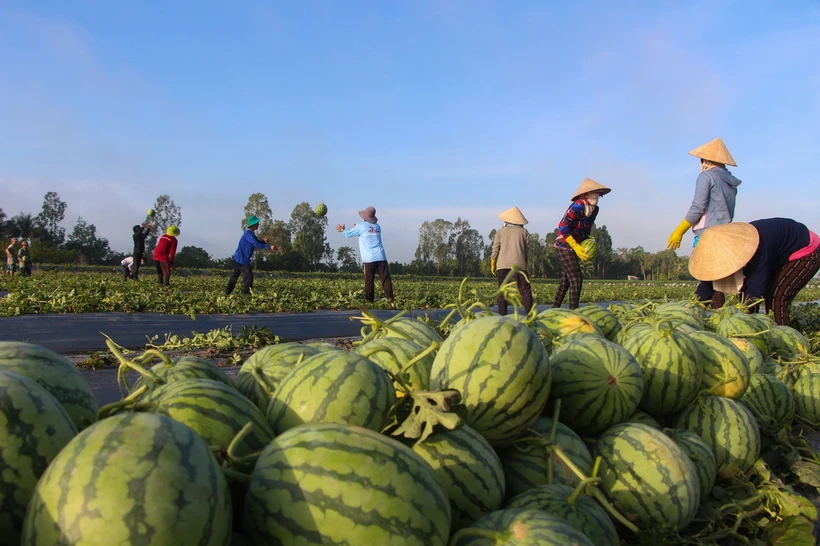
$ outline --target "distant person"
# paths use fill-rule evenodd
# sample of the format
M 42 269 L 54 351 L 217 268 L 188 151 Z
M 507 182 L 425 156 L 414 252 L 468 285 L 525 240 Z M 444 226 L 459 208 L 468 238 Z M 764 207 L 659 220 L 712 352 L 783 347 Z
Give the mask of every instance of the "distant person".
M 273 252 L 278 248 L 272 244 L 268 245 L 268 237 L 260 241 L 256 235 L 257 229 L 258 231 L 260 219 L 254 215 L 247 218 L 247 228 L 240 239 L 238 245 L 237 249 L 232 257 L 233 269 L 224 293 L 228 295 L 232 293 L 241 274 L 243 277 L 243 294 L 249 294 L 253 285 L 253 281 L 252 262 L 254 253 L 256 248 L 263 249 L 268 248 Z
M 142 225 L 133 225 L 133 239 L 134 243 L 133 256 L 133 268 L 130 273 L 133 280 L 138 280 L 138 272 L 141 265 L 144 264 L 145 244 L 146 239 L 153 227 L 153 223 L 143 223 Z
M 18 250 L 17 255 L 20 271 L 22 276 L 26 277 L 31 276 L 32 271 L 31 264 L 29 245 L 28 241 L 24 240 L 21 243 L 21 248 Z
M 369 302 L 374 302 L 374 282 L 376 273 L 378 273 L 388 303 L 394 303 L 394 294 L 387 260 L 381 237 L 381 228 L 378 224 L 375 207 L 370 206 L 358 212 L 363 222 L 356 224 L 349 230 L 345 230 L 345 224 L 338 224 L 336 228 L 337 232 L 342 232 L 345 237 L 359 237 L 359 245 L 361 257 L 363 263 L 365 300 Z
M 734 215 L 737 187 L 742 183 L 727 170 L 726 165 L 736 166 L 736 163 L 721 139 L 718 138 L 693 150 L 689 154 L 700 158 L 701 171 L 696 180 L 695 194 L 691 205 L 684 219 L 669 237 L 667 248 L 674 250 L 680 247 L 682 236 L 692 227 L 694 234 L 693 248 L 698 244 L 700 236 L 706 228 L 732 222 Z M 701 302 L 711 302 L 711 307 L 717 309 L 723 305 L 725 298 L 723 292 L 715 291 L 711 282 L 701 281 L 696 288 L 696 295 Z
M 583 279 L 579 260 L 586 261 L 590 259 L 589 255 L 580 243 L 589 237 L 599 211 L 598 201 L 604 195 L 609 193 L 611 189 L 587 178 L 582 183 L 571 199 L 572 202 L 558 226 L 559 233 L 553 245 L 556 250 L 561 270 L 561 278 L 554 299 L 553 308 L 561 307 L 564 297 L 569 289 L 569 309 L 577 309 L 579 305 Z
M 10 243 L 6 249 L 6 268 L 5 273 L 8 277 L 9 274 L 13 279 L 17 269 L 17 254 L 14 247 L 15 247 L 17 240 L 16 238 L 11 238 Z
M 713 283 L 714 289 L 725 293 L 740 294 L 746 303 L 763 298 L 766 311 L 772 311 L 776 324 L 788 326 L 790 322 L 789 307 L 794 298 L 820 269 L 820 237 L 803 224 L 787 218 L 770 218 L 748 222 L 735 222 L 705 228 L 689 259 L 689 271 L 696 279 Z
M 496 232 L 493 242 L 490 264 L 491 273 L 497 276 L 498 285 L 501 286 L 514 265 L 520 267 L 522 271 L 516 273 L 512 280 L 516 282 L 525 311 L 529 313 L 533 305 L 531 285 L 526 278 L 528 257 L 529 235 L 528 231 L 523 227 L 528 221 L 517 207 L 512 207 L 497 216 L 504 222 L 504 226 Z M 503 295 L 498 295 L 498 309 L 500 315 L 507 315 L 507 302 Z
M 153 255 L 153 259 L 155 262 L 159 284 L 168 286 L 170 283 L 171 270 L 175 268 L 174 259 L 177 247 L 177 238 L 180 233 L 180 229 L 174 225 L 170 225 L 167 229 L 165 234 L 160 237 L 154 250 Z
M 120 270 L 123 275 L 125 280 L 134 279 L 134 274 L 135 268 L 139 267 L 138 263 L 133 256 L 128 256 L 121 261 L 121 265 Z M 140 259 L 143 265 L 146 259 L 143 257 Z

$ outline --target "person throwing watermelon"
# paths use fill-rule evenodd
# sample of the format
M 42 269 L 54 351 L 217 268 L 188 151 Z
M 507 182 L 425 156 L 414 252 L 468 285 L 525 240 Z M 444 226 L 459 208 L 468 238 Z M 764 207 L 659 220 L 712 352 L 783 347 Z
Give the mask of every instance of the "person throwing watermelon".
M 375 275 L 378 273 L 388 303 L 394 303 L 394 293 L 385 251 L 382 241 L 381 231 L 376 214 L 376 208 L 369 206 L 357 212 L 364 222 L 353 224 L 352 229 L 346 230 L 345 224 L 338 224 L 335 229 L 346 237 L 359 237 L 359 245 L 364 274 L 364 287 L 365 299 L 369 302 L 373 302 L 375 297 L 374 290 Z
M 554 298 L 553 308 L 560 307 L 568 290 L 570 294 L 569 303 L 569 309 L 577 309 L 579 305 L 582 282 L 582 275 L 579 261 L 586 261 L 591 259 L 591 247 L 582 243 L 588 239 L 599 211 L 598 201 L 604 195 L 609 193 L 611 189 L 586 177 L 572 197 L 570 205 L 558 226 L 559 233 L 553 245 L 557 252 L 561 271 L 561 279 Z
M 256 233 L 260 225 L 260 220 L 256 215 L 252 215 L 246 219 L 247 228 L 244 232 L 232 257 L 233 271 L 224 292 L 226 296 L 232 293 L 237 283 L 239 276 L 243 275 L 243 294 L 249 294 L 252 288 L 254 279 L 252 269 L 253 257 L 256 249 L 269 249 L 276 252 L 277 248 L 274 244 L 269 244 L 268 237 L 260 240 L 257 236 Z

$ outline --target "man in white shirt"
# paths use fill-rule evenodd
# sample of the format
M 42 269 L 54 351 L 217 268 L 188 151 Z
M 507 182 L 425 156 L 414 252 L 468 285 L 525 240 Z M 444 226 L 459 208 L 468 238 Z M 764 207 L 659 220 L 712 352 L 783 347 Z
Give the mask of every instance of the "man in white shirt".
M 134 256 L 128 256 L 121 261 L 120 271 L 123 275 L 125 280 L 133 277 L 134 265 Z M 142 258 L 140 262 L 144 263 L 144 258 Z

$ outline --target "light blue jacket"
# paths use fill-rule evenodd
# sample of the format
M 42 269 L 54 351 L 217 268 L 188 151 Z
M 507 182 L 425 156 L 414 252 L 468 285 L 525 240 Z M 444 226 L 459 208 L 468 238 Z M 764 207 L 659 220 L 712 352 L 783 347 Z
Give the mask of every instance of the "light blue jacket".
M 684 219 L 692 224 L 694 234 L 698 237 L 706 228 L 716 225 L 730 223 L 734 216 L 737 187 L 741 184 L 741 180 L 737 179 L 725 168 L 716 167 L 700 173 L 697 178 L 694 199 Z
M 370 263 L 387 260 L 382 242 L 381 235 L 381 229 L 379 225 L 362 221 L 350 229 L 342 231 L 345 237 L 359 236 L 359 245 L 362 263 Z

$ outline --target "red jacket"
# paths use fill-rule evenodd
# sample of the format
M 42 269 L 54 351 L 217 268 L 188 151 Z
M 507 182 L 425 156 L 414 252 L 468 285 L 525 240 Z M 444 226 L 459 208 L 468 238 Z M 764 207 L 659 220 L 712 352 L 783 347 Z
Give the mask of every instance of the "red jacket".
M 174 258 L 177 246 L 177 241 L 176 237 L 170 236 L 164 233 L 158 241 L 153 253 L 153 261 L 166 262 L 170 265 L 174 265 Z

